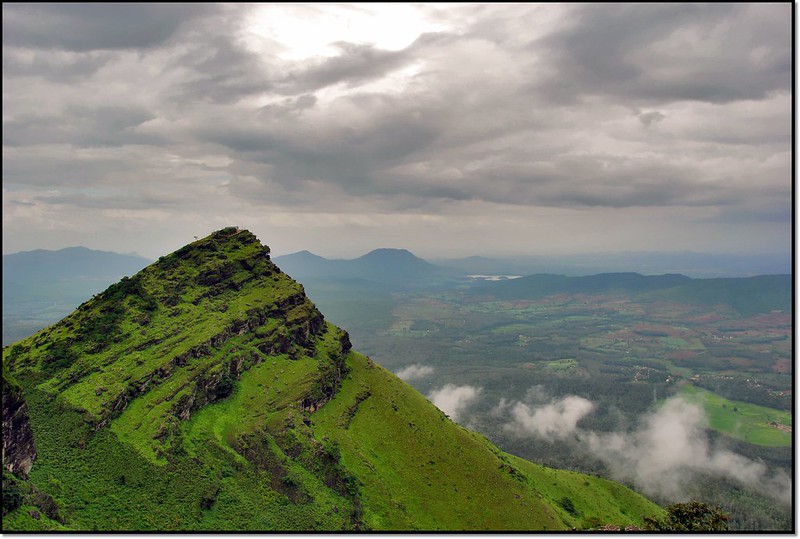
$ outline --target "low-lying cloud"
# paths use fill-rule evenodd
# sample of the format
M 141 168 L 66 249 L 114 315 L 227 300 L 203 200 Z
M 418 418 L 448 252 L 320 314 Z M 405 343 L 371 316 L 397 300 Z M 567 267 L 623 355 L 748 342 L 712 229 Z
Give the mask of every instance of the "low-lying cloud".
M 433 391 L 428 396 L 429 400 L 452 419 L 457 422 L 468 406 L 475 402 L 479 398 L 482 388 L 467 385 L 461 386 L 456 386 L 453 384 L 447 384 L 441 388 Z
M 433 367 L 417 364 L 412 364 L 396 372 L 396 375 L 403 380 L 406 381 L 414 380 L 424 378 L 431 375 L 434 371 Z
M 711 444 L 704 429 L 707 423 L 704 411 L 698 406 L 680 397 L 674 397 L 649 416 L 644 417 L 636 429 L 626 433 L 609 433 L 581 432 L 579 437 L 591 454 L 608 465 L 615 478 L 631 481 L 645 493 L 651 495 L 660 494 L 675 498 L 682 497 L 693 475 L 704 473 L 732 479 L 788 505 L 791 501 L 791 480 L 784 474 L 771 473 L 764 463 L 752 460 L 731 451 Z
M 579 428 L 577 423 L 594 409 L 594 404 L 582 397 L 569 396 L 534 405 L 519 401 L 509 402 L 503 399 L 491 413 L 496 417 L 511 417 L 504 427 L 520 436 L 530 436 L 549 439 L 565 439 L 571 435 L 583 450 L 606 465 L 614 479 L 630 482 L 646 495 L 678 499 L 687 498 L 695 475 L 705 474 L 736 481 L 787 506 L 791 503 L 791 478 L 783 472 L 770 470 L 766 464 L 750 459 L 711 442 L 706 433 L 707 419 L 701 407 L 679 396 L 669 399 L 657 410 L 642 417 L 634 427 L 626 431 L 610 432 L 596 432 Z
M 539 407 L 534 407 L 523 402 L 518 402 L 507 405 L 513 421 L 505 426 L 507 430 L 520 434 L 532 434 L 537 436 L 562 439 L 575 432 L 577 428 L 577 424 L 582 418 L 593 410 L 594 406 L 589 400 L 576 396 L 570 396 Z

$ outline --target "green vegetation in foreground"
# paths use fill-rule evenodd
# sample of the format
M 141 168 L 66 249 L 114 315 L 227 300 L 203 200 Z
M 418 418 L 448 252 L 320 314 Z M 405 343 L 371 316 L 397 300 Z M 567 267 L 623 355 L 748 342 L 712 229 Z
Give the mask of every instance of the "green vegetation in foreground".
M 667 506 L 667 519 L 646 518 L 645 530 L 649 531 L 686 532 L 712 532 L 729 531 L 728 521 L 730 517 L 722 511 L 720 507 L 711 508 L 705 503 L 694 500 L 687 503 L 678 503 Z
M 346 467 L 358 477 L 364 502 L 364 518 L 368 528 L 398 530 L 551 530 L 594 527 L 603 523 L 642 526 L 642 517 L 663 511 L 641 496 L 618 484 L 591 476 L 539 466 L 502 452 L 481 436 L 455 424 L 416 391 L 364 356 L 352 353 L 347 361 L 353 375 L 345 381 L 337 398 L 325 405 L 314 418 L 314 430 L 325 442 L 335 444 Z
M 753 404 L 729 400 L 709 391 L 687 384 L 682 388 L 681 392 L 693 401 L 702 405 L 708 417 L 710 428 L 737 439 L 756 445 L 779 447 L 789 447 L 792 443 L 791 429 L 792 425 L 792 418 L 791 413 Z
M 3 350 L 3 373 L 14 377 L 27 404 L 37 455 L 28 478 L 3 476 L 10 498 L 2 530 L 144 531 L 475 530 L 552 530 L 596 527 L 603 524 L 643 526 L 645 516 L 663 516 L 661 508 L 619 484 L 577 473 L 547 469 L 502 452 L 481 436 L 458 426 L 408 385 L 364 356 L 351 352 L 347 334 L 326 321 L 297 284 L 271 263 L 266 250 L 250 232 L 225 229 L 183 248 L 96 296 L 58 324 Z

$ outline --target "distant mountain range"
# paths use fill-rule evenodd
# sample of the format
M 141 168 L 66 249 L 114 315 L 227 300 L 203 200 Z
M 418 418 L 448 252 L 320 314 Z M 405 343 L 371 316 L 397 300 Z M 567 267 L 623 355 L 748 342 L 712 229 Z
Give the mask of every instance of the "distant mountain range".
M 569 277 L 561 275 L 539 274 L 506 281 L 483 283 L 470 289 L 467 293 L 488 295 L 501 299 L 538 299 L 557 294 L 602 294 L 621 293 L 637 295 L 642 298 L 665 301 L 674 301 L 712 306 L 717 305 L 729 306 L 743 315 L 769 312 L 773 310 L 791 311 L 792 307 L 792 275 L 763 275 L 754 277 L 693 279 L 683 275 L 672 274 L 645 276 L 637 273 L 607 273 L 589 276 Z
M 71 287 L 70 294 L 82 295 L 89 291 L 93 293 L 99 292 L 125 275 L 131 275 L 152 262 L 142 257 L 89 249 L 85 247 L 71 247 L 55 251 L 47 250 L 37 250 L 3 255 L 2 271 L 4 300 L 30 296 L 34 297 L 49 294 L 52 289 L 64 290 L 59 284 L 69 283 Z
M 321 280 L 354 280 L 359 279 L 391 285 L 418 284 L 444 275 L 442 269 L 421 259 L 404 249 L 381 248 L 372 251 L 358 258 L 350 260 L 340 259 L 327 259 L 306 251 L 275 257 L 275 262 L 288 273 L 302 282 Z
M 792 258 L 790 254 L 714 254 L 687 252 L 641 252 L 623 253 L 496 257 L 474 256 L 457 259 L 430 259 L 432 263 L 456 273 L 469 274 L 502 274 L 529 275 L 547 273 L 580 276 L 618 272 L 635 272 L 643 274 L 679 274 L 700 278 L 725 277 L 745 277 L 772 274 L 788 274 L 792 272 Z
M 3 345 L 15 341 L 65 316 L 81 303 L 125 276 L 132 275 L 152 262 L 142 257 L 89 249 L 85 247 L 71 247 L 58 250 L 37 250 L 10 254 L 2 256 L 3 330 Z
M 377 249 L 354 260 L 328 259 L 306 251 L 275 257 L 291 273 L 301 279 L 364 279 L 397 285 L 447 277 L 461 277 L 472 274 L 491 275 L 529 275 L 546 273 L 573 276 L 584 276 L 604 273 L 635 272 L 647 275 L 678 274 L 696 278 L 731 277 L 747 277 L 759 275 L 788 274 L 792 272 L 792 260 L 790 254 L 711 254 L 688 252 L 675 252 L 671 253 L 651 252 L 499 257 L 476 256 L 454 259 L 436 259 L 424 260 L 404 249 Z
M 742 294 L 739 288 L 744 282 L 706 279 L 692 281 L 687 275 L 698 277 L 726 275 L 787 274 L 791 273 L 791 258 L 780 255 L 706 255 L 694 253 L 632 253 L 617 255 L 576 255 L 556 257 L 493 258 L 480 256 L 428 262 L 403 249 L 380 248 L 354 259 L 328 259 L 306 251 L 275 257 L 275 261 L 285 272 L 303 282 L 308 294 L 343 325 L 349 319 L 341 313 L 352 312 L 353 302 L 363 304 L 389 301 L 390 292 L 462 283 L 472 274 L 495 275 L 525 275 L 529 277 L 499 284 L 495 293 L 500 295 L 562 293 L 609 289 L 615 286 L 637 292 L 666 290 L 693 301 L 728 301 L 745 311 L 773 305 L 789 308 L 791 293 L 786 291 L 788 275 L 772 280 L 751 281 L 752 293 Z M 39 250 L 3 255 L 3 345 L 14 342 L 62 318 L 80 304 L 122 277 L 132 275 L 151 262 L 142 257 L 79 247 L 71 247 L 55 251 Z M 607 273 L 626 269 L 640 272 L 667 274 L 647 277 L 638 273 Z M 575 281 L 572 276 L 588 276 Z M 764 293 L 764 284 L 772 291 Z

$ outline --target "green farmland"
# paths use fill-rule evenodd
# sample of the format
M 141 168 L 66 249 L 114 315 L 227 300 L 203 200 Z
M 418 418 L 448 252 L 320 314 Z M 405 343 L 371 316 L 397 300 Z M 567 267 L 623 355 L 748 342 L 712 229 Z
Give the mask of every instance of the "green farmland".
M 776 447 L 790 447 L 792 442 L 791 430 L 792 426 L 792 420 L 791 413 L 757 405 L 741 402 L 726 399 L 712 392 L 686 384 L 682 390 L 683 394 L 687 396 L 693 401 L 702 404 L 708 417 L 710 428 L 737 439 L 756 445 Z

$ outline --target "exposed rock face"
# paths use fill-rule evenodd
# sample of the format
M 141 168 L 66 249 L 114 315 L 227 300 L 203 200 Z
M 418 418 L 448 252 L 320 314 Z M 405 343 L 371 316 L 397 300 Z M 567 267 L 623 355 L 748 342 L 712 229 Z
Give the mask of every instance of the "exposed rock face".
M 272 318 L 280 320 L 281 324 L 257 337 L 258 349 L 265 354 L 289 353 L 295 355 L 301 352 L 313 354 L 316 337 L 324 331 L 324 317 L 302 292 L 276 303 L 270 310 L 252 309 L 246 313 L 246 318 L 233 321 L 228 328 L 204 342 L 173 358 L 164 366 L 138 380 L 132 381 L 111 403 L 106 413 L 96 424 L 97 429 L 104 427 L 124 410 L 130 401 L 168 379 L 175 368 L 185 366 L 195 359 L 204 357 L 221 348 L 230 338 L 248 334 L 263 326 Z M 225 371 L 212 374 L 204 373 L 198 376 L 196 390 L 176 403 L 171 414 L 187 421 L 194 411 L 227 394 L 219 388 L 225 374 L 232 379 L 238 379 L 242 372 L 248 369 L 261 359 L 255 357 L 246 362 L 241 356 L 229 362 Z M 342 358 L 351 348 L 348 333 L 341 332 Z
M 3 464 L 7 470 L 18 475 L 27 476 L 36 457 L 36 451 L 33 436 L 28 417 L 27 406 L 17 386 L 13 385 L 4 379 L 2 394 L 2 458 Z

